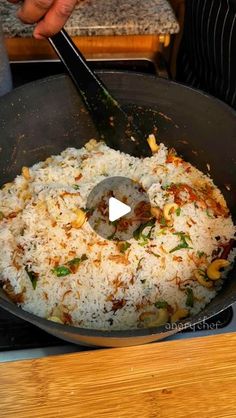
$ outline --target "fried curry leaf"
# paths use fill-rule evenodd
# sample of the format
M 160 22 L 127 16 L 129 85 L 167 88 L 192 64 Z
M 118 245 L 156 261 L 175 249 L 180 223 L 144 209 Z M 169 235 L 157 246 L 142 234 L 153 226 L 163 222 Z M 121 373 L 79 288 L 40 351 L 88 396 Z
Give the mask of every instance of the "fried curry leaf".
M 187 241 L 187 240 L 191 241 L 191 239 L 189 235 L 184 233 L 185 232 L 177 232 L 173 234 L 176 235 L 180 238 L 180 243 L 175 247 L 171 250 L 168 252 L 172 253 L 181 249 L 186 249 L 184 248 L 191 249 L 193 248 L 191 247 L 190 247 Z
M 67 265 L 72 266 L 77 266 L 82 262 L 88 259 L 89 258 L 85 255 L 87 254 L 84 254 L 80 257 L 78 257 L 71 260 L 66 263 Z
M 120 247 L 120 251 L 121 253 L 125 253 L 125 252 L 129 247 L 130 249 L 131 244 L 129 242 L 125 242 L 121 244 Z
M 38 275 L 38 274 L 32 271 L 28 270 L 28 268 L 26 265 L 25 270 L 32 284 L 33 289 L 35 290 L 37 285 Z
M 133 236 L 135 240 L 141 240 L 145 242 L 149 239 L 150 239 L 151 234 L 153 226 L 154 227 L 156 221 L 154 218 L 145 223 L 140 225 L 133 233 Z M 144 231 L 146 227 L 151 227 L 148 233 L 147 234 L 143 234 L 143 230 Z
M 186 288 L 186 296 L 187 294 L 186 302 L 186 306 L 193 307 L 194 302 L 194 298 L 193 291 L 191 288 Z

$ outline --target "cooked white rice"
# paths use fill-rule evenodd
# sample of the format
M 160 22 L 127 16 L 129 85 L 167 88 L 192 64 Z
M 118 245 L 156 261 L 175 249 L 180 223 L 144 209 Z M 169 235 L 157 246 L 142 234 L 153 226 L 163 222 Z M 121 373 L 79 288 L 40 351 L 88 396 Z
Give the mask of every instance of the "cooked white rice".
M 102 143 L 91 142 L 81 149 L 68 148 L 61 153 L 35 165 L 16 178 L 13 183 L 5 185 L 0 192 L 0 274 L 2 286 L 11 299 L 25 310 L 45 318 L 81 327 L 99 329 L 126 329 L 154 325 L 160 314 L 167 313 L 163 322 L 182 316 L 197 314 L 214 297 L 222 284 L 222 280 L 213 281 L 210 289 L 196 281 L 195 272 L 198 268 L 204 273 L 218 250 L 218 254 L 234 237 L 235 229 L 222 195 L 209 178 L 188 163 L 177 157 L 161 143 L 158 152 L 151 157 L 141 160 L 111 149 Z M 76 210 L 85 208 L 88 195 L 95 185 L 106 178 L 115 176 L 128 177 L 140 183 L 147 192 L 153 207 L 158 207 L 161 215 L 152 228 L 148 227 L 142 232 L 150 238 L 129 239 L 130 248 L 121 247 L 120 243 L 100 237 L 92 229 L 87 220 L 80 228 L 76 227 Z M 166 204 L 176 201 L 179 209 L 172 213 L 172 222 L 163 222 L 163 209 Z M 57 273 L 61 267 L 67 269 L 64 276 L 58 277 Z M 185 242 L 185 247 L 171 251 Z M 76 268 L 69 270 L 73 263 Z M 177 312 L 177 317 L 172 316 Z

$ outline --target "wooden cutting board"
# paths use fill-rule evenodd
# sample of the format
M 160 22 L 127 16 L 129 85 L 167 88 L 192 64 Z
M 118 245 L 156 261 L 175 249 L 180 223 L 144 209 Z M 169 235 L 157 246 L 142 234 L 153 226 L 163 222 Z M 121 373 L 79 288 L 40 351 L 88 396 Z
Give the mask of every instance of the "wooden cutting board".
M 81 418 L 102 417 L 125 418 L 236 418 L 236 333 L 187 340 L 164 342 L 141 346 L 85 352 L 45 358 L 0 364 L 0 417 L 35 418 Z

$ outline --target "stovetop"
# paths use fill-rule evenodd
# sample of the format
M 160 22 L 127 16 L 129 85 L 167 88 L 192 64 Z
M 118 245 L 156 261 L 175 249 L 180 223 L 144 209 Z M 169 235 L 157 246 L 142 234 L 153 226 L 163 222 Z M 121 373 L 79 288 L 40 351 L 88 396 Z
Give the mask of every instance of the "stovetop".
M 90 350 L 95 348 L 75 346 L 50 335 L 36 327 L 10 314 L 2 309 L 0 309 L 0 361 L 9 361 L 28 358 L 32 358 L 78 351 Z M 167 339 L 192 338 L 209 335 L 236 331 L 236 304 L 203 323 L 197 325 L 191 329 L 187 329 Z M 39 62 L 19 62 L 11 63 L 14 87 L 16 87 L 30 81 L 63 72 L 63 68 L 61 63 L 57 61 Z M 114 60 L 98 62 L 96 61 L 91 62 L 91 66 L 95 69 L 104 69 L 137 71 L 154 75 L 158 75 L 158 70 L 152 62 L 145 60 Z

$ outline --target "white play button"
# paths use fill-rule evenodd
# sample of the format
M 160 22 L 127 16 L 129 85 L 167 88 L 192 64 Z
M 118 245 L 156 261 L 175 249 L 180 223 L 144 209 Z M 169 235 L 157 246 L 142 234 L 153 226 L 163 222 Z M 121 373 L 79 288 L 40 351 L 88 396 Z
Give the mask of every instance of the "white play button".
M 112 222 L 113 222 L 119 219 L 127 214 L 131 212 L 131 207 L 125 204 L 117 199 L 113 197 L 109 198 L 109 221 Z

